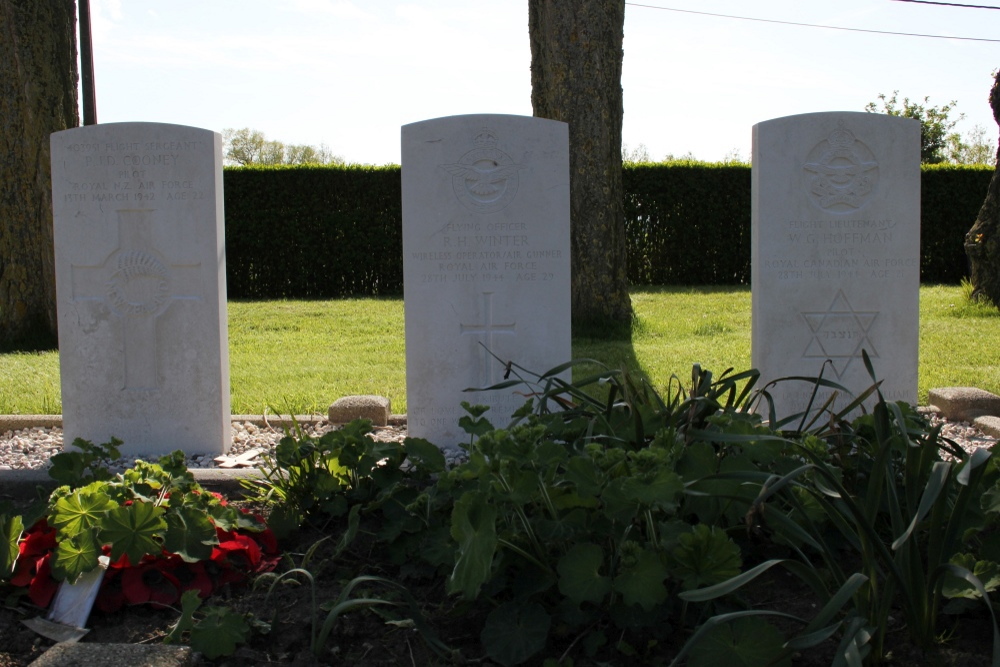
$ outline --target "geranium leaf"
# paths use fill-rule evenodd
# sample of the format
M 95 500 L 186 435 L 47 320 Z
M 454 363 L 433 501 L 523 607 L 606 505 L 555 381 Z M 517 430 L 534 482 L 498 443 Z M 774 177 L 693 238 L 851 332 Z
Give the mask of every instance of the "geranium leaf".
M 18 543 L 23 531 L 23 520 L 21 516 L 14 516 L 0 515 L 0 580 L 6 579 L 11 574 L 14 563 L 19 553 Z
M 244 616 L 223 607 L 209 607 L 204 609 L 204 618 L 196 622 L 190 632 L 190 644 L 192 649 L 203 654 L 210 659 L 231 655 L 235 652 L 237 645 L 246 641 L 249 633 L 249 626 Z
M 182 612 L 180 617 L 174 625 L 170 628 L 170 632 L 164 637 L 164 643 L 181 643 L 183 640 L 183 635 L 193 627 L 194 623 L 194 614 L 201 605 L 201 599 L 197 590 L 192 589 L 184 592 L 181 597 Z
M 91 571 L 98 566 L 98 558 L 100 554 L 99 546 L 96 542 L 92 533 L 83 532 L 70 537 L 59 540 L 51 562 L 52 573 L 55 578 L 72 583 L 76 581 L 81 574 Z
M 985 560 L 977 560 L 973 555 L 960 553 L 950 558 L 950 563 L 966 569 L 974 575 L 982 584 L 984 589 L 989 592 L 997 589 L 1000 584 L 1000 565 L 994 562 Z M 975 599 L 981 596 L 976 588 L 969 582 L 957 576 L 949 570 L 945 572 L 942 593 L 946 598 L 962 598 Z
M 645 611 L 649 611 L 667 599 L 667 590 L 663 582 L 668 577 L 668 570 L 656 552 L 644 549 L 640 553 L 634 565 L 623 570 L 614 580 L 614 590 L 622 594 L 622 598 L 625 603 L 630 605 L 635 604 L 641 606 Z
M 604 482 L 604 474 L 599 469 L 593 459 L 581 456 L 571 458 L 567 463 L 565 475 L 566 479 L 574 484 L 579 495 L 585 497 L 594 497 L 598 495 Z
M 610 520 L 626 523 L 632 521 L 639 510 L 639 505 L 637 501 L 626 489 L 627 478 L 614 478 L 604 488 L 600 496 L 603 512 Z
M 187 562 L 195 562 L 201 560 L 206 560 L 211 557 L 213 545 L 218 544 L 218 539 L 215 526 L 204 512 L 190 507 L 180 507 L 166 515 L 167 530 L 164 539 L 164 549 L 177 554 Z
M 623 492 L 626 497 L 648 507 L 655 507 L 671 512 L 675 510 L 677 506 L 675 499 L 684 488 L 683 481 L 675 472 L 665 469 L 661 469 L 652 474 L 630 477 L 623 484 Z
M 452 573 L 447 582 L 448 593 L 460 592 L 466 599 L 474 599 L 478 594 L 480 587 L 490 576 L 493 558 L 497 544 L 496 523 L 497 509 L 487 502 L 482 495 L 470 492 L 465 494 L 454 503 L 451 525 L 451 537 L 459 544 L 458 556 Z
M 739 574 L 742 566 L 739 548 L 722 530 L 702 524 L 697 524 L 691 532 L 679 536 L 679 545 L 670 552 L 674 562 L 673 574 L 682 580 L 684 590 L 691 590 L 725 581 Z
M 783 648 L 784 640 L 781 634 L 773 625 L 761 618 L 747 617 L 709 629 L 698 642 L 690 655 L 688 664 L 692 667 L 716 667 L 721 664 L 730 667 L 755 667 L 761 665 L 776 665 L 780 667 L 791 665 L 791 658 Z
M 111 560 L 115 561 L 125 553 L 132 563 L 138 563 L 144 555 L 161 553 L 163 546 L 158 540 L 168 526 L 163 518 L 163 508 L 147 503 L 134 503 L 130 505 L 116 508 L 110 511 L 101 523 L 99 537 L 102 542 L 111 545 Z
M 577 604 L 587 601 L 597 604 L 601 603 L 611 589 L 611 581 L 609 577 L 600 575 L 599 570 L 605 558 L 601 546 L 591 543 L 573 545 L 559 561 L 557 567 L 559 575 L 559 590 L 570 599 Z
M 493 610 L 488 616 L 481 634 L 481 640 L 489 657 L 505 666 L 520 664 L 543 649 L 546 644 L 551 618 L 542 606 L 536 603 L 518 603 L 510 602 L 501 605 Z
M 418 438 L 406 438 L 403 445 L 408 458 L 412 460 L 420 467 L 427 471 L 434 473 L 444 471 L 446 467 L 446 461 L 442 450 L 436 445 L 424 439 Z
M 106 512 L 119 507 L 105 493 L 89 492 L 84 489 L 80 489 L 67 496 L 60 498 L 55 502 L 49 521 L 50 525 L 54 526 L 62 536 L 72 536 L 91 529 L 100 523 Z

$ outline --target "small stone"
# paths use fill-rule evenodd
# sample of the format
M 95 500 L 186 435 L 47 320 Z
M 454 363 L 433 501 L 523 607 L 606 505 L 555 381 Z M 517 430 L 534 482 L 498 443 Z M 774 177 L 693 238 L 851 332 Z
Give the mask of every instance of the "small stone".
M 944 417 L 952 421 L 967 421 L 983 415 L 1000 415 L 1000 398 L 994 394 L 974 387 L 948 387 L 929 390 L 929 402 L 938 407 Z
M 357 395 L 353 396 L 342 397 L 329 406 L 328 412 L 329 422 L 336 424 L 344 424 L 357 419 L 369 419 L 374 426 L 387 426 L 391 410 L 390 399 L 375 395 Z

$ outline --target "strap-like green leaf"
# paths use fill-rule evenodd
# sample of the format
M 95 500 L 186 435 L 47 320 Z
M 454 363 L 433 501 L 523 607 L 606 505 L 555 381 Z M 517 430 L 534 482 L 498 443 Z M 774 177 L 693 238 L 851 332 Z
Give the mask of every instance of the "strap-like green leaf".
M 934 463 L 930 476 L 924 488 L 919 505 L 907 529 L 892 542 L 891 549 L 896 550 L 907 541 L 917 526 L 930 511 L 945 485 L 951 468 L 950 462 L 939 461 Z
M 0 515 L 0 580 L 6 579 L 11 572 L 15 561 L 19 554 L 18 543 L 23 530 L 23 520 L 21 516 L 14 516 Z
M 699 589 L 681 592 L 677 597 L 690 602 L 703 602 L 727 595 L 737 590 L 774 566 L 783 563 L 783 559 L 773 559 L 764 562 L 736 576 L 719 583 Z

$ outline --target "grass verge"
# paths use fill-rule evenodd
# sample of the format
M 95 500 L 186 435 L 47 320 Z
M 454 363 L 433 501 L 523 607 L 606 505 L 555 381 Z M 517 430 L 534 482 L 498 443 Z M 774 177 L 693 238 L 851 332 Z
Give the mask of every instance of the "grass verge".
M 344 395 L 373 393 L 389 397 L 396 412 L 405 412 L 405 355 L 402 299 L 313 301 L 229 302 L 229 326 L 232 411 L 239 414 L 260 414 L 264 412 L 324 413 L 330 402 Z M 750 367 L 750 290 L 744 287 L 635 287 L 631 292 L 636 318 L 631 341 L 574 337 L 573 358 L 594 358 L 608 365 L 638 371 L 662 390 L 675 374 L 687 384 L 693 362 L 718 373 L 730 367 L 740 371 Z M 960 286 L 925 286 L 921 288 L 919 399 L 923 404 L 931 387 L 974 386 L 1000 394 L 1000 310 L 969 301 Z M 0 353 L 0 414 L 58 414 L 61 410 L 58 355 L 56 351 Z

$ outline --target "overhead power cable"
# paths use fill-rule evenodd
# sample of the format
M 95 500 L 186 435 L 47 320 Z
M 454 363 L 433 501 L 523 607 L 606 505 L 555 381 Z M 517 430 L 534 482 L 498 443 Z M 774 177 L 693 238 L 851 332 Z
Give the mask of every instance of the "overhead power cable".
M 946 6 L 953 7 L 987 9 L 1000 10 L 1000 6 L 986 5 L 977 5 L 957 3 L 936 1 L 937 0 L 895 0 L 895 1 Z
M 632 2 L 624 3 L 630 6 L 668 11 L 733 19 L 804 27 L 821 28 L 835 30 L 890 35 L 970 41 L 1000 43 L 1000 39 L 981 38 L 913 33 L 899 32 L 857 28 L 812 24 L 770 19 L 722 14 L 644 4 Z

